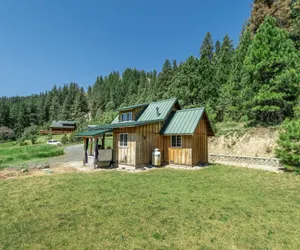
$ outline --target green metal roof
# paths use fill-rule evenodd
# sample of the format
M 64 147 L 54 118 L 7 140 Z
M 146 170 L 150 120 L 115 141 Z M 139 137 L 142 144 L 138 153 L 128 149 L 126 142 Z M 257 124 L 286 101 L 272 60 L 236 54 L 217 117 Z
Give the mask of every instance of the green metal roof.
M 106 130 L 92 130 L 80 132 L 76 134 L 76 136 L 81 137 L 92 137 L 103 134 L 110 132 L 112 132 L 112 130 L 108 129 Z
M 183 110 L 179 110 L 173 113 L 170 118 L 162 129 L 161 134 L 167 135 L 186 134 L 194 134 L 194 133 L 199 122 L 203 114 L 205 109 L 202 107 L 200 108 L 196 108 Z
M 92 129 L 97 130 L 114 129 L 125 127 L 133 127 L 140 126 L 154 122 L 156 121 L 129 121 L 127 122 L 121 122 L 109 124 L 101 125 L 94 128 Z
M 151 121 L 155 122 L 160 121 L 164 121 L 167 117 L 168 115 L 171 111 L 174 105 L 177 101 L 176 97 L 172 99 L 154 102 L 150 103 L 144 111 L 140 116 L 137 121 Z
M 72 121 L 53 121 L 51 125 L 50 124 L 50 128 L 71 128 L 71 129 L 75 128 L 76 122 Z
M 58 121 L 59 123 L 71 125 L 75 125 L 77 123 L 74 121 Z
M 146 104 L 139 104 L 126 107 L 124 107 L 116 109 L 116 111 L 124 111 L 129 110 L 140 107 L 144 107 L 150 104 L 146 103 L 148 104 L 144 103 Z

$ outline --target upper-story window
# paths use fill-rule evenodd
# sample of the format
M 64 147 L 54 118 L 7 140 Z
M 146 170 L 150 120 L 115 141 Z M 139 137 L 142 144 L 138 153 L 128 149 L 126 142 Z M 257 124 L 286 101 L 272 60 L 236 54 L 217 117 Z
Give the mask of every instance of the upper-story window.
M 122 123 L 124 121 L 132 121 L 132 112 L 127 112 L 129 113 L 122 113 L 121 118 Z

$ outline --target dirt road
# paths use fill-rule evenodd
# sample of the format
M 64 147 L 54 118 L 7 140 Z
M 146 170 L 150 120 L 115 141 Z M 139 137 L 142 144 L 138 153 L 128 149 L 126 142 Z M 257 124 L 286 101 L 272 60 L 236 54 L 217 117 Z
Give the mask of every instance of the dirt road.
M 38 165 L 42 165 L 46 164 L 50 166 L 51 167 L 59 166 L 68 165 L 70 166 L 76 162 L 76 166 L 81 164 L 82 166 L 83 154 L 83 146 L 84 145 L 81 144 L 77 145 L 67 146 L 64 150 L 65 154 L 60 156 L 47 159 L 35 162 L 29 163 L 26 164 L 30 167 L 34 167 Z

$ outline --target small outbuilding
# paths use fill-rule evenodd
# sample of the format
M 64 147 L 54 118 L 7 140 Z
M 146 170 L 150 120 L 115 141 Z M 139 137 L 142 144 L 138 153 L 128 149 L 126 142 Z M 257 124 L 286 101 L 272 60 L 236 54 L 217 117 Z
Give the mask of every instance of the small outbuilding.
M 94 156 L 94 165 L 101 161 L 99 157 L 99 151 L 105 149 L 105 133 L 113 133 L 113 148 L 111 149 L 112 161 L 115 166 L 122 167 L 132 167 L 137 168 L 151 163 L 152 157 L 152 152 L 157 148 L 161 153 L 162 162 L 166 164 L 171 164 L 191 166 L 208 163 L 208 136 L 215 136 L 204 107 L 188 109 L 181 109 L 177 99 L 172 99 L 154 102 L 147 104 L 141 104 L 118 109 L 119 114 L 111 124 L 91 127 L 86 131 L 77 134 L 84 138 L 84 163 L 88 163 L 88 153 Z M 99 138 L 102 138 L 102 146 L 100 150 L 98 145 Z M 91 148 L 94 141 L 94 149 Z

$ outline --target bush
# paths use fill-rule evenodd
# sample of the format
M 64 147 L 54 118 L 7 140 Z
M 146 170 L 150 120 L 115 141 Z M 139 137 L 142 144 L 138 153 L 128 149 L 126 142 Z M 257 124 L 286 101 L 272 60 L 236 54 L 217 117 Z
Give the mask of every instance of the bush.
M 51 130 L 47 135 L 47 140 L 51 140 L 53 138 Z
M 74 135 L 78 132 L 72 132 L 69 136 L 69 142 L 72 143 L 82 142 L 82 138 L 78 137 L 77 137 Z
M 62 144 L 68 144 L 69 140 L 67 135 L 65 133 L 61 139 Z
M 32 144 L 35 144 L 37 142 L 38 136 L 38 127 L 36 125 L 32 125 L 29 127 L 25 128 L 24 132 L 22 136 L 22 140 L 24 141 L 25 140 L 30 140 Z
M 0 127 L 0 141 L 12 140 L 16 138 L 15 137 L 13 130 L 7 127 Z
M 298 119 L 296 120 L 288 120 L 283 123 L 280 130 L 280 133 L 278 141 L 277 140 L 278 146 L 276 152 L 277 157 L 279 157 L 286 168 L 290 168 L 291 167 L 295 168 L 300 169 L 300 120 Z
M 26 146 L 30 144 L 23 138 L 22 137 L 19 141 L 19 146 Z

